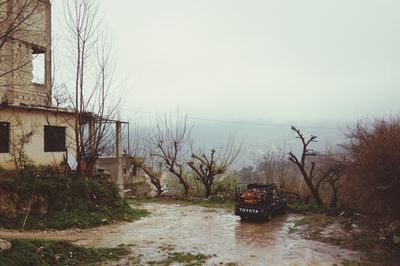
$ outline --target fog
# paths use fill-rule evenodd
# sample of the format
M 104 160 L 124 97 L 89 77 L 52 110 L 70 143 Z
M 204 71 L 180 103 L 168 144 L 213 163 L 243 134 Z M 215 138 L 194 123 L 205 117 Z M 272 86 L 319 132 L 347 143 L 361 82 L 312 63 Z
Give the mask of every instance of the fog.
M 400 33 L 400 1 L 342 0 L 335 1 L 303 0 L 266 1 L 212 0 L 193 1 L 181 0 L 150 0 L 146 1 L 130 0 L 101 0 L 99 13 L 112 35 L 117 69 L 115 79 L 125 82 L 126 92 L 123 96 L 125 102 L 121 109 L 123 118 L 139 125 L 147 124 L 157 114 L 169 113 L 179 108 L 181 113 L 187 113 L 197 125 L 194 132 L 200 143 L 217 143 L 232 134 L 257 150 L 290 142 L 294 138 L 290 131 L 290 125 L 295 125 L 320 137 L 321 147 L 338 142 L 343 138 L 342 129 L 362 118 L 383 117 L 399 113 L 400 83 Z M 53 3 L 54 15 L 54 38 L 57 45 L 63 38 L 62 30 L 63 16 L 62 1 Z M 58 64 L 64 64 L 63 60 L 58 60 Z

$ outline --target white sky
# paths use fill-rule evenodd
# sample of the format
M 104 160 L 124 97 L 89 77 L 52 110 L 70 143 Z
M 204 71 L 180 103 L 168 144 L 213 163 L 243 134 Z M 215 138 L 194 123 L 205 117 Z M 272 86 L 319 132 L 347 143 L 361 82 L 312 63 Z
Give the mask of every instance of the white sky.
M 125 97 L 125 112 L 137 115 L 137 111 L 143 112 L 139 118 L 146 119 L 146 114 L 168 112 L 179 107 L 182 113 L 201 118 L 249 121 L 301 122 L 312 123 L 319 121 L 354 121 L 362 117 L 379 117 L 400 112 L 400 1 L 396 0 L 274 0 L 101 0 L 100 5 L 101 12 L 105 14 L 105 21 L 113 32 L 118 69 L 118 78 L 125 81 L 130 90 Z M 60 3 L 54 3 L 54 11 L 60 19 Z M 55 38 L 60 38 L 56 31 Z

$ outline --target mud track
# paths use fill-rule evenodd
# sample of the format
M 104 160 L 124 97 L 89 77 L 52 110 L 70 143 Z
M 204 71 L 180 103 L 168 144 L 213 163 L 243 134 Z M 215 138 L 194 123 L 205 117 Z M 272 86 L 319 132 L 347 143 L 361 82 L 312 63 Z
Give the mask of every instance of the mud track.
M 129 258 L 134 257 L 138 259 L 133 261 L 128 258 L 114 264 L 123 265 L 136 264 L 145 265 L 150 262 L 162 261 L 170 252 L 179 252 L 196 254 L 200 253 L 208 256 L 207 265 L 259 265 L 340 265 L 345 260 L 356 260 L 360 257 L 359 253 L 316 241 L 304 239 L 297 233 L 290 230 L 293 225 L 293 221 L 301 218 L 302 216 L 291 214 L 275 217 L 272 221 L 264 223 L 252 223 L 242 222 L 228 210 L 218 209 L 210 209 L 192 205 L 162 204 L 151 203 L 143 206 L 153 214 L 139 221 L 128 223 L 122 223 L 85 230 L 72 230 L 49 232 L 41 232 L 19 233 L 11 231 L 0 231 L 0 238 L 15 237 L 54 239 L 68 240 L 80 245 L 98 247 L 115 247 L 123 244 L 128 246 L 132 253 Z

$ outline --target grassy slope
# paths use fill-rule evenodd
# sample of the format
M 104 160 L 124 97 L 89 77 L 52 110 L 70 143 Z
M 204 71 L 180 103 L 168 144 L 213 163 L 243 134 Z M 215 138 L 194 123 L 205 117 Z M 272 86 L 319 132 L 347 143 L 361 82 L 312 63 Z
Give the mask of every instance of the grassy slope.
M 0 191 L 10 194 L 11 209 L 15 209 L 17 216 L 12 216 L 6 213 L 0 213 L 0 227 L 11 229 L 21 229 L 27 213 L 28 206 L 32 206 L 31 207 L 25 226 L 25 230 L 34 229 L 63 229 L 72 227 L 85 228 L 111 223 L 115 221 L 128 221 L 138 219 L 148 214 L 147 210 L 137 209 L 132 209 L 126 201 L 119 196 L 118 190 L 115 185 L 108 178 L 99 175 L 89 176 L 65 176 L 57 173 L 45 174 L 41 173 L 37 174 L 29 173 L 25 177 L 9 176 L 0 178 Z
M 116 260 L 123 256 L 128 254 L 127 249 L 123 247 L 113 248 L 86 248 L 73 245 L 67 242 L 57 241 L 29 240 L 9 240 L 13 245 L 11 249 L 6 251 L 0 251 L 0 266 L 27 265 L 92 265 L 103 261 Z

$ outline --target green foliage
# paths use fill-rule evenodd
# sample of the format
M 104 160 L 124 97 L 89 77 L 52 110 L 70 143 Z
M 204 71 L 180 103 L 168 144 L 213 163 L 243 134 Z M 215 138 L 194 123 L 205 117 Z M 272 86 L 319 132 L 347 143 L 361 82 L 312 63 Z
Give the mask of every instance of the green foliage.
M 62 229 L 70 227 L 74 227 L 85 228 L 120 220 L 128 220 L 137 219 L 147 214 L 146 210 L 135 210 L 131 209 L 127 202 L 120 197 L 117 187 L 107 177 L 100 175 L 86 176 L 64 175 L 51 171 L 36 171 L 36 169 L 28 170 L 21 176 L 3 177 L 0 181 L 0 188 L 12 194 L 16 210 L 17 216 L 13 217 L 4 213 L 0 213 L 0 226 L 8 228 L 18 229 L 22 228 L 28 206 L 32 206 L 25 226 L 26 229 Z
M 236 185 L 240 183 L 239 178 L 230 174 L 224 174 L 226 175 L 219 176 L 215 179 L 212 188 L 212 193 L 211 197 L 218 195 L 226 199 L 234 199 L 235 189 Z M 205 191 L 204 185 L 203 185 L 193 172 L 188 172 L 185 176 L 185 182 L 190 186 L 189 196 L 194 197 L 204 197 Z M 166 194 L 173 195 L 179 197 L 183 197 L 184 195 L 181 184 L 176 180 L 171 180 L 168 184 L 169 193 Z
M 307 213 L 322 214 L 327 212 L 327 209 L 324 207 L 312 204 L 305 204 L 297 202 L 292 203 L 288 204 L 288 207 L 292 212 Z
M 313 216 L 308 216 L 302 218 L 302 219 L 294 221 L 295 226 L 299 226 L 311 224 L 312 224 L 314 228 L 316 226 L 320 226 L 324 227 L 336 221 L 338 221 L 338 218 L 336 217 L 320 215 L 311 215 Z
M 0 266 L 27 265 L 93 265 L 100 262 L 110 260 L 116 260 L 128 253 L 125 247 L 111 248 L 86 248 L 73 245 L 67 242 L 57 241 L 29 240 L 11 240 L 12 246 L 11 250 L 0 251 Z
M 235 194 L 235 190 L 236 186 L 240 184 L 240 181 L 238 177 L 230 174 L 228 174 L 220 177 L 215 180 L 213 188 L 213 194 L 216 195 L 222 195 L 224 199 L 225 198 L 232 200 L 234 200 Z
M 175 253 L 168 254 L 168 256 L 165 260 L 161 261 L 160 262 L 156 261 L 149 262 L 150 265 L 161 265 L 165 266 L 174 265 L 178 263 L 179 265 L 192 266 L 197 266 L 204 265 L 204 264 L 209 257 L 210 259 L 210 257 L 203 254 L 199 253 L 195 255 L 190 253 L 183 253 L 173 252 Z
M 365 264 L 360 263 L 362 262 L 349 260 L 344 260 L 343 263 L 344 266 L 356 266 L 367 265 Z

